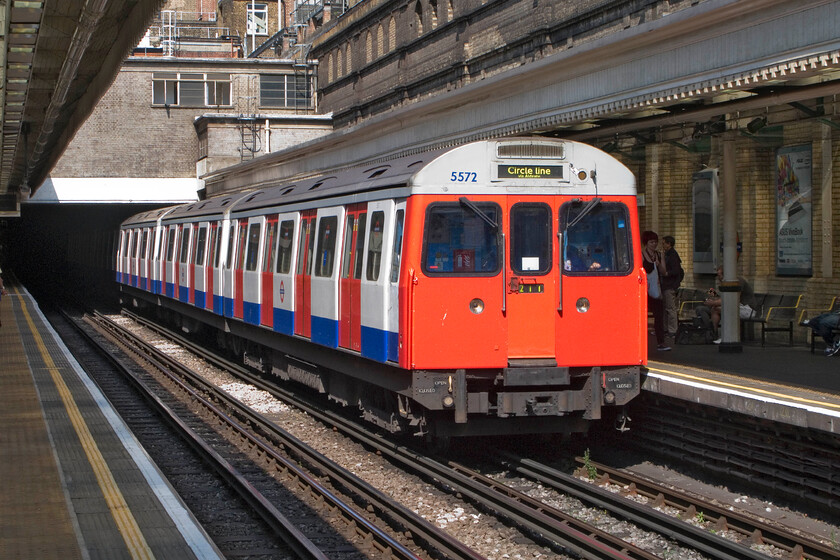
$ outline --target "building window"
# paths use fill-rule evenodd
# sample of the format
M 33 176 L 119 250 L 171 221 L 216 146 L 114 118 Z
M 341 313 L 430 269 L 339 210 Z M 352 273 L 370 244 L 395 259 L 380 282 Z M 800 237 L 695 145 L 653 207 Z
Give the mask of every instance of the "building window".
M 268 107 L 303 108 L 309 108 L 311 99 L 310 81 L 307 75 L 288 74 L 260 75 L 260 84 L 261 106 Z
M 247 34 L 268 35 L 268 13 L 267 4 L 253 4 L 249 3 L 247 6 Z
M 157 105 L 178 106 L 230 106 L 231 88 L 230 74 L 214 73 L 194 73 L 154 72 L 153 77 L 153 104 Z

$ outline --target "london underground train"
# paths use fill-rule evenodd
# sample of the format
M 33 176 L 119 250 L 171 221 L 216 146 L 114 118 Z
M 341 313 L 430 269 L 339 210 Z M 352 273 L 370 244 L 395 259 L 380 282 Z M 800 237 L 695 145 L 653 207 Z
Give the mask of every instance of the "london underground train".
M 249 364 L 284 381 L 297 381 L 344 405 L 358 408 L 363 417 L 392 432 L 439 438 L 474 435 L 583 432 L 592 421 L 621 416 L 622 407 L 640 393 L 640 372 L 647 355 L 646 277 L 642 268 L 634 176 L 621 162 L 594 147 L 577 142 L 542 138 L 511 138 L 476 142 L 139 214 L 122 223 L 115 261 L 123 304 L 150 308 L 187 331 L 212 329 L 219 343 Z

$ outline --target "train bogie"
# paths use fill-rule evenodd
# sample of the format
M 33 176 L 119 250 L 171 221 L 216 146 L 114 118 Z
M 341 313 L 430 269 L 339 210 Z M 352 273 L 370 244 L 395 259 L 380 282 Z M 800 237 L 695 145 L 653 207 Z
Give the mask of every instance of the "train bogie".
M 251 365 L 326 393 L 334 401 L 361 408 L 365 417 L 390 430 L 450 435 L 576 431 L 602 416 L 603 409 L 623 406 L 639 393 L 639 373 L 646 356 L 646 291 L 640 260 L 634 181 L 630 172 L 611 157 L 583 144 L 548 139 L 514 139 L 482 142 L 199 203 L 125 221 L 117 254 L 117 281 L 134 295 L 163 295 L 149 300 L 215 324 L 226 346 L 240 352 Z

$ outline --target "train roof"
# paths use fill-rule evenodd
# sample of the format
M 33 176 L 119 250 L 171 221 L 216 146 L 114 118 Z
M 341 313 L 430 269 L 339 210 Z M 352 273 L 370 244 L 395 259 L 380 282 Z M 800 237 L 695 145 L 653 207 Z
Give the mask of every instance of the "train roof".
M 151 210 L 131 216 L 122 222 L 124 226 L 134 226 L 155 225 L 157 221 L 173 210 L 173 207 L 166 207 L 162 208 Z

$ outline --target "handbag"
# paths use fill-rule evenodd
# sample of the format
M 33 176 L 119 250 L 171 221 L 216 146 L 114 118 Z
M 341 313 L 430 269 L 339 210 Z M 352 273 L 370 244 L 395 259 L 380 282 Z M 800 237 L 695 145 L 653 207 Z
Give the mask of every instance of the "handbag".
M 750 305 L 746 304 L 739 304 L 739 313 L 740 319 L 752 319 L 755 315 L 755 310 L 752 309 Z
M 656 263 L 654 263 L 653 271 L 647 273 L 648 293 L 649 297 L 656 299 L 661 299 L 662 297 L 659 275 Z

